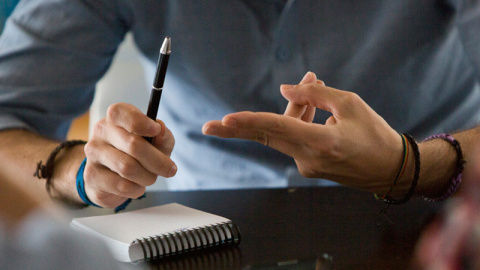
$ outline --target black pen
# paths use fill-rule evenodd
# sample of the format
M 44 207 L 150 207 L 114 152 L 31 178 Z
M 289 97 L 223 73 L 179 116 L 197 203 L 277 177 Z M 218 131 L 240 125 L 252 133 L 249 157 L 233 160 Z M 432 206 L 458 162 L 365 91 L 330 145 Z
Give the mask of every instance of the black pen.
M 155 78 L 152 86 L 150 98 L 147 112 L 147 116 L 153 120 L 156 121 L 159 106 L 164 84 L 168 62 L 171 51 L 171 39 L 167 36 L 164 40 L 160 50 L 160 54 L 157 65 Z M 153 144 L 153 137 L 144 137 L 147 141 Z

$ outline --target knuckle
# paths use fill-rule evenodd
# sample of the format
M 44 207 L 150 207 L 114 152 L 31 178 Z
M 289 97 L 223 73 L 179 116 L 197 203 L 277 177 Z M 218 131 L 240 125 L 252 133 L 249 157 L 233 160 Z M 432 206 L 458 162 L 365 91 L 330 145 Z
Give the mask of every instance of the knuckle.
M 256 138 L 255 136 L 254 140 L 260 143 L 264 144 L 266 135 L 264 135 L 266 134 L 262 132 L 258 132 L 257 134 L 256 132 Z
M 119 199 L 115 200 L 115 203 L 114 201 L 110 200 L 104 203 L 102 203 L 102 206 L 106 208 L 114 208 L 118 206 L 120 204 L 117 202 L 116 201 Z
M 309 163 L 304 163 L 300 166 L 298 166 L 299 173 L 303 176 L 307 178 L 323 178 L 328 179 L 329 175 L 327 173 L 328 168 L 326 168 L 320 164 L 312 162 L 307 162 Z
M 314 172 L 310 169 L 303 168 L 299 170 L 300 174 L 305 177 L 307 178 L 311 178 L 315 177 L 315 176 Z
M 131 197 L 129 195 L 131 194 L 134 189 L 133 186 L 134 184 L 131 182 L 127 180 L 121 180 L 116 186 L 116 188 L 118 192 L 121 196 L 127 197 Z
M 97 151 L 97 143 L 93 140 L 91 140 L 87 142 L 84 147 L 84 151 L 87 158 L 91 157 L 95 155 Z
M 87 163 L 84 170 L 84 177 L 85 185 L 90 185 L 96 181 L 93 181 L 97 176 L 98 175 L 96 170 L 93 165 L 89 165 L 88 161 Z
M 127 129 L 132 131 L 135 132 L 144 132 L 146 128 L 146 126 L 143 121 L 136 121 L 132 120 L 127 122 L 126 121 L 125 125 Z M 137 116 L 132 115 L 131 114 L 132 119 Z M 141 115 L 141 117 L 147 118 L 146 117 L 146 116 Z
M 154 184 L 156 182 L 157 176 L 158 175 L 153 175 L 151 176 L 145 177 L 144 179 L 146 186 L 150 186 Z
M 319 91 L 319 84 L 315 83 L 311 83 L 306 85 L 303 87 L 303 89 L 307 95 L 312 95 L 317 94 L 315 93 Z
M 171 169 L 174 163 L 166 159 L 164 159 L 164 160 L 158 168 L 158 169 L 153 172 L 153 173 L 155 176 L 159 175 L 164 177 L 168 177 L 167 176 Z
M 133 199 L 135 199 L 140 197 L 146 192 L 146 188 L 144 187 L 140 187 L 142 188 L 138 188 L 134 190 L 132 190 L 131 195 L 133 196 L 129 196 Z
M 140 137 L 132 134 L 125 139 L 125 140 L 127 152 L 131 155 L 134 156 L 139 152 L 139 148 L 142 142 L 141 143 L 140 139 L 144 139 Z
M 95 191 L 88 195 L 90 200 L 95 203 L 103 207 L 109 208 L 113 208 L 117 206 L 118 204 L 117 202 L 119 197 L 116 195 L 112 194 L 99 190 L 93 190 Z
M 265 129 L 265 132 L 260 132 L 264 134 L 258 135 L 262 137 L 260 138 L 264 140 L 270 135 L 276 136 L 278 135 L 282 135 L 284 134 L 286 129 L 281 117 L 280 116 L 276 116 L 274 120 L 269 122 Z
M 284 121 L 283 123 L 279 117 L 276 122 L 275 128 L 274 130 L 274 134 L 279 135 L 283 135 L 285 134 L 287 129 L 284 123 Z
M 121 176 L 125 178 L 128 178 L 135 175 L 138 171 L 138 167 L 136 163 L 136 162 L 129 158 L 125 158 L 121 159 L 117 162 L 116 167 L 117 173 Z
M 329 144 L 324 146 L 324 152 L 329 154 L 327 155 L 333 160 L 339 160 L 343 151 L 344 145 L 338 138 L 334 137 L 333 137 L 329 139 Z
M 102 119 L 94 124 L 92 132 L 94 136 L 99 136 L 103 134 L 105 129 L 105 119 Z
M 123 197 L 133 198 L 137 198 L 143 195 L 144 194 L 146 189 L 132 182 L 127 180 L 123 180 L 118 183 L 116 187 L 117 189 L 118 194 Z
M 318 144 L 318 143 L 310 145 L 310 147 L 313 151 L 313 155 L 323 159 L 332 159 L 336 157 L 341 150 L 342 146 L 342 145 L 339 139 L 334 136 L 332 136 L 329 138 L 325 140 L 329 143 L 324 143 Z
M 311 156 L 311 160 L 315 160 L 322 161 L 321 163 L 329 164 L 341 162 L 345 159 L 345 145 L 341 141 L 341 140 L 334 136 L 330 137 L 324 141 L 329 143 L 315 144 L 309 145 Z M 328 169 L 328 167 L 325 167 L 327 165 L 324 165 L 324 168 L 322 166 L 313 168 L 317 171 L 322 171 L 323 169 Z
M 355 103 L 359 101 L 360 99 L 361 101 L 361 99 L 357 93 L 351 92 L 345 92 L 347 93 L 346 96 L 349 101 L 353 103 Z
M 166 130 L 165 134 L 164 135 L 164 141 L 168 143 L 168 144 L 171 145 L 172 150 L 175 144 L 175 138 L 171 132 L 170 130 Z
M 97 203 L 103 204 L 104 203 L 101 203 L 105 201 L 108 194 L 104 193 L 105 192 L 101 192 L 98 190 L 94 190 L 94 191 L 88 194 L 88 197 L 92 202 Z
M 314 167 L 311 163 L 304 163 L 298 166 L 299 173 L 303 176 L 307 178 L 312 178 L 319 177 L 318 168 Z
M 358 95 L 358 94 L 351 92 L 343 92 L 343 93 L 340 98 L 339 101 L 343 106 L 355 106 L 359 101 L 360 103 L 361 99 Z
M 117 103 L 110 105 L 107 110 L 107 119 L 111 121 L 115 122 L 115 121 L 119 116 L 122 105 L 121 103 Z
M 165 150 L 167 155 L 170 157 L 171 153 L 172 153 L 175 146 L 175 137 L 170 134 L 166 136 L 168 136 L 168 139 L 165 144 L 166 150 Z
M 270 124 L 270 126 L 268 126 L 267 131 L 274 134 L 279 134 L 283 132 L 283 126 L 281 121 L 280 121 L 277 116 L 277 119 Z

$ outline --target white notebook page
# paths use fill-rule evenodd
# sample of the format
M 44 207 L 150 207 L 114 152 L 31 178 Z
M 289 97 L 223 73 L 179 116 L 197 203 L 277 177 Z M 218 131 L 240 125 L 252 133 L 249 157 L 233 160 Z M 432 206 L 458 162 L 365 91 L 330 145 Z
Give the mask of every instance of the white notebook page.
M 109 238 L 128 244 L 133 242 L 137 238 L 152 236 L 195 228 L 223 222 L 229 222 L 229 219 L 216 215 L 191 208 L 175 203 L 169 204 L 116 214 L 100 216 L 79 218 L 73 220 L 72 225 L 90 232 L 94 231 L 103 236 Z

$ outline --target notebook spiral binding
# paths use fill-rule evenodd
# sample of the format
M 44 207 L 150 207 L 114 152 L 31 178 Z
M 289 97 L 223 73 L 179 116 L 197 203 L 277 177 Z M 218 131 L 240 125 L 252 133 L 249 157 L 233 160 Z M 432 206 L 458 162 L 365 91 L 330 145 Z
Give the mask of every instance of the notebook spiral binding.
M 221 249 L 215 249 L 210 252 L 195 252 L 182 257 L 175 256 L 152 261 L 144 261 L 145 263 L 140 266 L 145 266 L 145 269 L 154 270 L 171 270 L 178 269 L 201 270 L 209 270 L 213 269 L 218 270 L 242 270 L 241 257 L 241 253 L 237 246 L 229 246 Z
M 224 222 L 202 227 L 181 230 L 170 233 L 134 239 L 134 243 L 139 243 L 143 252 L 144 259 L 156 259 L 208 248 L 224 246 L 238 245 L 240 243 L 241 239 L 239 228 L 232 222 Z

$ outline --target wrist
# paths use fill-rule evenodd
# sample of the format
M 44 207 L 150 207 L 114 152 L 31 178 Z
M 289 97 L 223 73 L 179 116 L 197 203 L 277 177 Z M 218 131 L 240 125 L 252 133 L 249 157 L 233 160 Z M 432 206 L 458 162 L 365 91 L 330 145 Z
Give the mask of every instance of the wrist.
M 422 156 L 422 168 L 416 194 L 428 198 L 435 198 L 443 194 L 448 188 L 452 179 L 455 175 L 457 166 L 457 154 L 454 147 L 447 142 L 441 139 L 426 141 L 419 144 L 419 148 Z
M 375 193 L 375 197 L 380 200 L 389 205 L 394 204 L 402 204 L 406 202 L 411 198 L 415 191 L 418 183 L 421 164 L 420 159 L 420 154 L 416 140 L 412 136 L 408 134 L 403 134 L 401 135 L 404 140 L 404 160 L 395 180 L 388 193 L 380 196 Z M 411 167 L 406 171 L 408 160 L 412 160 L 412 159 L 408 159 L 408 154 L 411 147 L 413 156 L 413 178 L 411 181 L 410 185 L 403 196 L 399 198 L 395 198 L 394 196 L 391 196 L 393 189 L 397 185 L 399 178 L 403 178 L 403 174 L 405 171 L 410 172 Z M 406 189 L 405 182 L 399 186 L 402 191 Z
M 76 175 L 82 162 L 85 157 L 84 150 L 84 144 L 79 144 L 69 147 L 64 148 L 56 155 L 54 169 L 50 183 L 50 194 L 52 198 L 66 203 L 73 206 L 77 206 L 84 205 L 83 201 L 80 198 L 76 190 Z

